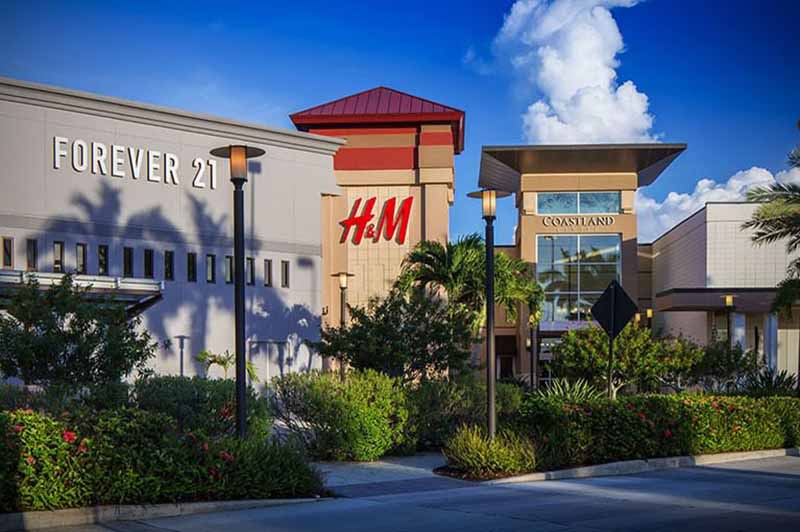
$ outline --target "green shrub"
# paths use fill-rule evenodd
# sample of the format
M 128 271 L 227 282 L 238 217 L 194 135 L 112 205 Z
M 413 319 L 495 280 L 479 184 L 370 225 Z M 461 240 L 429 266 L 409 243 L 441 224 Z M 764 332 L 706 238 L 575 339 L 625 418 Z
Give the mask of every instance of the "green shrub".
M 94 410 L 127 406 L 129 402 L 130 385 L 119 383 L 104 383 L 85 386 L 78 386 L 58 384 L 46 386 L 36 390 L 20 386 L 5 384 L 0 384 L 0 410 L 6 410 L 29 409 L 40 412 L 46 412 L 57 415 L 69 411 L 86 408 Z
M 410 412 L 407 430 L 407 439 L 414 442 L 418 449 L 440 448 L 456 431 L 461 425 L 480 425 L 486 423 L 486 387 L 470 374 L 452 379 L 439 379 L 423 380 L 416 384 L 408 386 L 406 390 Z M 496 389 L 496 412 L 499 418 L 512 417 L 520 407 L 524 394 L 520 387 L 509 383 L 498 383 Z
M 206 379 L 201 377 L 169 376 L 153 376 L 137 380 L 134 386 L 134 399 L 136 406 L 144 410 L 166 414 L 177 420 L 179 428 L 189 431 L 199 431 L 211 436 L 218 436 L 235 433 L 235 384 L 234 380 L 216 379 Z M 248 387 L 247 405 L 248 409 L 248 433 L 254 436 L 267 436 L 271 429 L 271 422 L 267 400 L 259 397 L 252 387 Z
M 625 397 L 615 401 L 600 399 L 576 403 L 565 402 L 558 399 L 529 396 L 524 401 L 519 414 L 510 424 L 520 433 L 528 435 L 536 442 L 539 465 L 544 470 L 634 459 L 766 449 L 796 445 L 800 431 L 800 400 L 788 398 L 719 397 L 684 395 L 647 395 Z
M 482 429 L 466 425 L 459 428 L 456 432 L 445 444 L 443 452 L 447 459 L 449 467 L 460 472 L 469 478 L 482 479 L 526 473 L 535 470 L 535 451 L 532 442 L 511 432 L 501 431 L 493 440 L 488 438 Z
M 795 396 L 797 393 L 797 380 L 794 375 L 785 370 L 778 372 L 772 368 L 766 367 L 757 373 L 751 374 L 745 379 L 744 390 L 745 394 L 756 397 L 781 396 Z
M 130 408 L 99 412 L 93 417 L 78 414 L 60 421 L 51 416 L 26 410 L 0 413 L 0 506 L 1 512 L 66 508 L 99 504 L 150 504 L 167 502 L 307 496 L 321 493 L 322 484 L 318 473 L 308 465 L 301 451 L 257 436 L 242 441 L 231 437 L 209 439 L 205 436 L 177 431 L 175 420 L 166 415 Z
M 402 447 L 405 443 L 404 430 L 408 417 L 404 394 L 399 381 L 371 370 L 349 372 L 345 382 L 341 382 L 338 375 L 327 373 L 291 374 L 274 379 L 272 385 L 273 394 L 272 403 L 274 415 L 286 426 L 288 432 L 303 442 L 311 454 L 317 459 L 366 461 L 378 459 L 393 448 Z
M 605 395 L 583 378 L 572 381 L 565 379 L 554 379 L 547 388 L 538 390 L 537 395 L 543 398 L 550 398 L 568 402 L 580 402 L 600 399 Z

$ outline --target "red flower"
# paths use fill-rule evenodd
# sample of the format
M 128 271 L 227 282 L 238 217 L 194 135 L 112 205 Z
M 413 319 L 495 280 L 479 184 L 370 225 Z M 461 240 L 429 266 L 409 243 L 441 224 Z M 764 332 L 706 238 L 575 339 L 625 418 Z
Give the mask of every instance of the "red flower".
M 216 467 L 212 466 L 208 469 L 209 474 L 213 479 L 218 480 L 221 478 L 219 471 Z
M 227 463 L 233 462 L 234 458 L 233 455 L 228 452 L 223 450 L 219 453 L 219 457 L 224 461 Z
M 672 431 L 668 428 L 664 430 L 663 434 L 664 438 L 668 439 L 672 437 L 673 435 Z
M 716 401 L 712 401 L 711 405 L 715 410 L 719 410 L 720 407 L 718 402 L 715 400 Z
M 66 442 L 70 444 L 71 444 L 75 441 L 77 436 L 74 432 L 68 431 L 64 431 L 62 434 L 62 439 Z
M 640 412 L 637 414 L 640 419 L 640 420 L 644 421 L 646 420 L 646 416 L 644 412 Z
M 737 425 L 734 425 L 732 428 L 733 432 L 735 433 L 742 429 L 741 428 L 741 427 Z
M 18 424 L 14 426 L 14 431 L 17 433 L 21 433 L 24 429 L 24 425 Z
M 29 465 L 33 465 L 36 461 L 34 457 L 30 455 L 28 455 L 25 460 Z
M 731 403 L 728 407 L 729 414 L 735 411 L 735 406 L 732 404 Z
M 88 446 L 86 438 L 82 439 L 78 447 L 78 452 L 81 453 L 88 451 Z

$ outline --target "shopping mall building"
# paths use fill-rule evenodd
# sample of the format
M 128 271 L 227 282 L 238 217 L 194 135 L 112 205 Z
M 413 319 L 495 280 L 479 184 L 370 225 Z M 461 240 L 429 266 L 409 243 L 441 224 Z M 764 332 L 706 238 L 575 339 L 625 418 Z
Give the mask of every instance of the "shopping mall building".
M 359 305 L 391 288 L 407 252 L 422 240 L 448 241 L 449 211 L 455 202 L 454 159 L 464 148 L 464 111 L 381 86 L 290 115 L 296 130 L 278 129 L 13 80 L 0 78 L 0 181 L 5 192 L 0 198 L 0 292 L 7 293 L 33 275 L 43 287 L 59 281 L 64 272 L 74 272 L 77 282 L 122 301 L 163 344 L 153 365 L 158 372 L 189 375 L 203 372 L 195 357 L 201 350 L 224 351 L 233 349 L 232 196 L 227 161 L 210 155 L 211 148 L 244 143 L 266 150 L 265 156 L 251 161 L 245 190 L 247 351 L 263 382 L 280 373 L 326 367 L 312 346 L 324 325 L 340 323 L 340 273 L 348 272 L 348 304 Z M 528 379 L 532 361 L 540 380 L 548 378 L 549 348 L 564 330 L 588 324 L 590 307 L 611 279 L 618 279 L 658 330 L 692 336 L 701 342 L 720 336 L 761 351 L 774 367 L 797 372 L 799 322 L 769 314 L 770 299 L 791 258 L 780 244 L 755 249 L 740 226 L 755 206 L 710 204 L 650 244 L 638 244 L 634 195 L 637 188 L 651 184 L 686 147 L 682 144 L 638 144 L 632 145 L 483 147 L 479 185 L 512 192 L 519 216 L 515 243 L 501 248 L 533 265 L 546 292 L 544 315 L 530 353 L 526 315 L 515 324 L 502 320 L 497 330 L 498 373 Z

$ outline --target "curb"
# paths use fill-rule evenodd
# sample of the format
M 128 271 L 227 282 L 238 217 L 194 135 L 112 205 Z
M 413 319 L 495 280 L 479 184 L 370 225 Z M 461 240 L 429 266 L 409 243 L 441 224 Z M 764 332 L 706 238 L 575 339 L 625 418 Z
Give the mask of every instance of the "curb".
M 0 532 L 11 532 L 49 528 L 59 526 L 76 526 L 115 521 L 141 520 L 217 512 L 243 510 L 302 503 L 319 502 L 319 498 L 301 498 L 297 499 L 266 499 L 235 501 L 220 501 L 167 504 L 139 505 L 101 506 L 47 511 L 34 511 L 0 514 Z
M 758 459 L 785 456 L 800 456 L 800 446 L 794 448 L 740 452 L 660 458 L 625 461 L 553 471 L 534 473 L 481 482 L 487 485 L 498 485 L 551 480 L 561 480 L 632 474 L 676 468 L 689 467 L 700 467 L 708 465 L 752 459 Z

